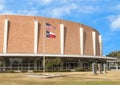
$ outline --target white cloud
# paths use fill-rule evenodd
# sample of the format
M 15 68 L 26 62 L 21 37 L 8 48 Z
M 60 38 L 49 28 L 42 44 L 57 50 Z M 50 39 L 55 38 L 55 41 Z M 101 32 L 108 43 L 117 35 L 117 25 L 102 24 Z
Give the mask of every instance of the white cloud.
M 2 10 L 5 8 L 4 4 L 4 0 L 0 0 L 0 11 L 4 11 Z
M 120 2 L 117 3 L 113 6 L 111 7 L 112 11 L 116 12 L 120 12 Z
M 0 0 L 0 12 L 1 14 L 25 14 L 25 15 L 36 15 L 38 11 L 31 6 L 30 6 L 26 4 L 26 8 L 22 9 L 18 7 L 18 10 L 14 10 L 14 9 L 12 9 L 12 7 L 11 7 L 12 5 L 6 6 L 7 0 Z M 13 2 L 14 0 L 9 0 L 11 2 L 12 1 Z M 17 4 L 16 4 L 16 7 L 17 7 Z M 10 8 L 8 8 L 10 6 Z M 30 7 L 28 8 L 28 7 Z M 31 8 L 29 9 L 29 8 Z M 47 0 L 48 1 L 48 0 Z M 9 2 L 8 2 L 9 3 Z
M 64 16 L 65 14 L 65 16 L 71 14 L 77 15 L 75 14 L 79 15 L 78 16 L 82 14 L 92 14 L 96 12 L 97 10 L 98 9 L 91 6 L 79 6 L 76 4 L 72 3 L 72 4 L 62 6 L 62 7 L 51 8 L 44 10 L 43 9 L 43 13 L 51 17 L 58 17 L 56 18 Z
M 98 11 L 97 7 L 95 7 L 91 5 L 87 5 L 86 3 L 92 2 L 96 3 L 96 0 L 90 0 L 92 1 L 86 0 L 88 1 L 78 0 L 68 0 L 70 1 L 66 0 L 60 0 L 58 4 L 58 0 L 30 0 L 32 1 L 27 0 L 25 1 L 29 3 L 25 3 L 21 5 L 19 4 L 17 5 L 18 4 L 13 5 L 14 6 L 16 5 L 16 7 L 18 6 L 20 7 L 16 8 L 13 7 L 13 9 L 11 4 L 10 4 L 6 6 L 5 7 L 5 3 L 4 5 L 3 2 L 0 0 L 0 11 L 1 13 L 14 14 L 19 14 L 34 15 L 41 15 L 50 17 L 54 17 L 59 18 L 67 15 L 67 16 L 71 14 L 73 15 L 73 14 L 77 16 L 80 16 L 82 14 L 92 14 L 96 12 L 97 11 Z M 13 2 L 15 3 L 18 1 L 14 0 L 8 0 L 10 1 L 4 0 L 5 2 L 6 3 L 12 2 L 13 4 Z M 23 2 L 25 0 L 21 1 Z
M 48 4 L 52 2 L 54 0 L 42 0 L 40 1 L 44 4 Z
M 1 13 L 6 14 L 15 14 L 13 12 L 8 10 L 5 10 Z
M 110 16 L 111 25 L 111 29 L 112 31 L 119 30 L 120 30 L 120 15 L 116 16 Z
M 69 0 L 58 0 L 60 1 L 56 0 L 31 0 L 33 3 L 34 1 L 37 2 L 42 5 L 47 5 L 52 4 L 52 5 L 64 3 L 75 2 L 72 0 L 67 1 Z
M 45 16 L 54 17 L 58 18 L 59 16 L 59 18 L 63 16 L 70 15 L 71 14 L 77 16 L 77 15 L 80 16 L 82 14 L 92 14 L 99 10 L 99 8 L 94 6 L 85 4 L 86 3 L 87 3 L 91 1 L 84 1 L 84 2 L 81 0 L 74 0 L 76 1 L 71 0 L 67 1 L 69 0 L 63 0 L 59 1 L 59 2 L 58 4 L 58 0 L 47 0 L 49 1 L 45 0 L 41 0 L 41 3 L 40 0 L 36 0 L 39 1 L 39 5 L 40 4 L 44 3 L 45 5 L 42 6 L 43 9 L 39 11 L 40 13 L 41 14 Z M 92 0 L 91 2 L 97 2 L 96 1 L 96 0 Z M 46 5 L 48 6 L 45 6 Z
M 21 14 L 30 15 L 35 15 L 39 12 L 33 8 L 29 10 L 27 9 L 25 9 L 17 11 L 17 14 Z
M 47 5 L 53 2 L 55 0 L 32 0 L 42 5 Z
M 0 0 L 0 13 L 3 14 L 13 14 L 13 12 L 9 10 L 8 11 L 5 5 L 5 2 L 8 0 Z
M 53 17 L 57 17 L 57 18 L 67 14 L 70 14 L 72 10 L 76 9 L 78 7 L 74 4 L 70 4 L 72 5 L 63 6 L 63 7 L 52 8 L 45 10 L 44 9 L 42 13 L 44 14 L 48 14 L 46 15 Z
M 87 13 L 91 14 L 99 10 L 98 9 L 97 7 L 89 6 L 85 6 L 87 5 L 83 6 L 79 7 L 81 6 L 78 7 L 80 8 L 79 11 L 81 13 L 82 13 L 89 14 Z
M 4 8 L 4 5 L 0 4 L 0 10 L 1 12 Z

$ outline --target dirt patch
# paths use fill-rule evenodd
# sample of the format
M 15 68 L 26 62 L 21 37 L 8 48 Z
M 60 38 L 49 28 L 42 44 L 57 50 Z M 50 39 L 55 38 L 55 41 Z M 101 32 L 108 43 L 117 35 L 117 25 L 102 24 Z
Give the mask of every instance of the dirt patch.
M 100 81 L 106 80 L 107 82 L 107 80 L 114 81 L 119 81 L 120 80 L 120 76 L 118 75 L 120 75 L 120 71 L 109 71 L 105 74 L 101 74 L 93 75 L 92 72 L 66 72 L 62 73 L 64 72 L 54 73 L 44 73 L 46 74 L 42 73 L 41 74 L 39 73 L 35 74 L 37 73 L 35 73 L 24 75 L 28 77 L 32 77 L 35 78 L 33 77 L 40 78 L 44 78 L 42 79 L 47 78 L 53 78 L 57 80 L 58 78 L 58 80 L 62 79 L 60 80 L 69 79 L 81 80 L 90 81 L 97 81 L 95 80 Z
M 33 77 L 44 78 L 53 78 L 60 77 L 64 77 L 64 75 L 54 74 L 27 74 L 29 75 L 25 75 L 29 77 Z

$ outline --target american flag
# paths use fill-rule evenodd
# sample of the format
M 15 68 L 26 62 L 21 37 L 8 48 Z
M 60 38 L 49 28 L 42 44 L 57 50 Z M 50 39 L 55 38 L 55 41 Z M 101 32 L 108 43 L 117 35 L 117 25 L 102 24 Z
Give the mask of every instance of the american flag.
M 48 23 L 44 24 L 46 25 L 46 29 L 50 30 L 51 29 L 57 29 L 55 27 Z

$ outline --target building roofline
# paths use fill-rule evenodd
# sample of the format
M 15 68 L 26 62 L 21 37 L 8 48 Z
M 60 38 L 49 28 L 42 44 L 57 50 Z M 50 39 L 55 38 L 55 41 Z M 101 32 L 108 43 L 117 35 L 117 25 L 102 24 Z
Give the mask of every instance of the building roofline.
M 97 59 L 110 60 L 117 60 L 118 58 L 111 57 L 99 56 L 93 56 L 85 55 L 81 55 L 67 54 L 63 54 L 65 55 L 59 54 L 29 54 L 25 53 L 27 54 L 13 53 L 15 54 L 11 53 L 6 53 L 8 54 L 0 54 L 0 57 L 44 57 L 42 56 L 51 57 L 62 57 L 75 58 L 84 58 Z

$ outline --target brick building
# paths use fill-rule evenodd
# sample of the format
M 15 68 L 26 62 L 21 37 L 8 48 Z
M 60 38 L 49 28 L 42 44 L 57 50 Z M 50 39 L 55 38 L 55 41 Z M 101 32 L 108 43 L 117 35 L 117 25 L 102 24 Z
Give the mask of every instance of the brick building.
M 0 66 L 2 71 L 4 67 L 5 69 L 3 70 L 11 70 L 9 69 L 15 70 L 19 69 L 20 70 L 24 70 L 22 69 L 29 70 L 39 70 L 44 68 L 43 61 L 44 58 L 56 58 L 58 57 L 63 59 L 66 58 L 71 58 L 71 60 L 69 61 L 64 61 L 63 63 L 63 67 L 65 68 L 69 66 L 70 64 L 70 69 L 73 69 L 80 66 L 84 68 L 89 67 L 90 63 L 94 61 L 102 62 L 106 60 L 108 58 L 103 57 L 102 54 L 102 41 L 101 36 L 98 31 L 90 27 L 83 24 L 78 23 L 60 19 L 50 18 L 35 16 L 31 16 L 11 15 L 0 15 L 0 62 L 1 60 Z

